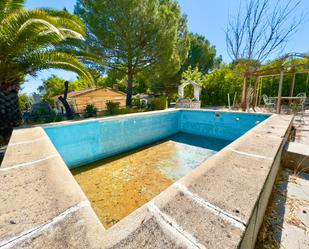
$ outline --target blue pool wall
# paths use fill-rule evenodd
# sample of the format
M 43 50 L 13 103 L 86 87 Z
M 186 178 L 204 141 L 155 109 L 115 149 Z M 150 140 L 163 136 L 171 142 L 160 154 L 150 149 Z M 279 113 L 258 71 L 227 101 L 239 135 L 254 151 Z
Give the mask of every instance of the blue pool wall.
M 136 115 L 124 116 L 108 120 L 99 120 L 68 125 L 60 125 L 43 128 L 70 169 L 101 159 L 113 156 L 163 139 L 180 132 L 222 139 L 227 140 L 232 142 L 259 123 L 269 117 L 269 115 L 263 115 L 236 113 L 189 110 L 179 110 L 157 113 L 146 113 L 142 115 Z
M 235 140 L 241 136 L 246 132 L 258 124 L 266 119 L 270 115 L 258 114 L 250 114 L 226 112 L 212 112 L 208 111 L 180 110 L 181 113 L 179 121 L 179 128 L 181 132 L 204 136 L 209 137 L 213 137 L 225 140 L 231 141 Z
M 69 168 L 73 168 L 91 162 L 119 154 L 157 141 L 173 135 L 179 131 L 178 123 L 179 117 L 179 111 L 158 114 L 134 116 L 110 120 L 101 120 L 71 125 L 58 126 L 45 128 L 46 132 Z

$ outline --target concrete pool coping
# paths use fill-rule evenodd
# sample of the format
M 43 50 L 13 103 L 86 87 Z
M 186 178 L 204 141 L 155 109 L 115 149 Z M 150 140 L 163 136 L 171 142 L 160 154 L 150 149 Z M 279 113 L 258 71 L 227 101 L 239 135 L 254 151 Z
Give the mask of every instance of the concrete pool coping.
M 129 114 L 123 114 L 110 116 L 95 118 L 91 118 L 80 120 L 67 120 L 59 122 L 43 124 L 29 126 L 24 128 L 40 127 L 44 127 L 44 128 L 48 127 L 59 126 L 73 125 L 77 124 L 86 123 L 97 121 L 97 122 L 110 121 L 118 119 L 122 119 L 130 117 L 135 117 L 149 115 L 168 113 L 173 112 L 177 112 L 182 110 L 185 111 L 190 111 L 195 112 L 193 111 L 208 112 L 237 114 L 258 115 L 267 115 L 271 116 L 272 114 L 271 113 L 257 112 L 250 112 L 250 113 L 234 110 L 218 110 L 200 109 L 196 109 L 174 108 L 169 108 L 169 109 L 153 111 L 140 112 Z
M 195 170 L 172 185 L 156 197 L 109 229 L 105 230 L 92 209 L 89 202 L 41 126 L 14 130 L 6 153 L 0 169 L 0 248 L 138 248 L 142 247 L 149 248 L 253 248 L 255 241 L 280 162 L 282 149 L 291 128 L 293 117 L 274 114 L 202 164 Z M 124 115 L 95 120 L 107 120 L 131 116 L 177 111 L 179 109 Z M 61 123 L 62 125 L 93 121 L 94 120 Z

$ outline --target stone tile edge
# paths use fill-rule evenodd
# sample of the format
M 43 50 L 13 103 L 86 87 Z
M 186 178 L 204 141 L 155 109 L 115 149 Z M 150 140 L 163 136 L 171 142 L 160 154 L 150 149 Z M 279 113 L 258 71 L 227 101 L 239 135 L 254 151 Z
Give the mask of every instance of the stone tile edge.
M 88 201 L 82 201 L 64 211 L 47 222 L 45 223 L 22 232 L 15 236 L 4 240 L 5 241 L 0 241 L 0 249 L 12 248 L 16 244 L 20 242 L 28 239 L 35 235 L 39 234 L 48 229 L 52 229 L 54 225 L 58 223 L 63 220 L 67 219 L 69 215 L 81 209 L 86 207 L 90 207 L 90 209 L 94 213 L 89 201 L 71 174 L 67 175 L 72 177 L 70 178 L 76 183 L 74 187 L 78 187 L 80 192 L 83 196 L 83 199 L 86 199 Z M 4 167 L 1 163 L 0 169 L 0 173 L 6 171 L 14 171 L 24 167 L 30 167 L 38 163 L 52 158 L 56 158 L 60 159 L 60 167 L 64 167 L 68 172 L 69 170 L 59 153 L 54 146 L 47 135 L 42 127 L 32 127 L 21 131 L 26 133 L 31 131 L 31 129 L 42 129 L 42 133 L 40 137 L 26 141 L 20 142 L 23 144 L 34 144 L 35 147 L 35 143 L 42 140 L 47 140 L 50 146 L 50 153 L 47 157 L 25 163 Z M 99 219 L 95 216 L 97 223 L 101 224 L 102 232 L 105 230 Z M 20 143 L 16 142 L 13 143 L 9 142 L 8 147 L 15 147 L 13 146 Z M 92 213 L 88 217 L 94 217 Z M 4 154 L 4 159 L 8 155 Z M 11 135 L 14 136 L 14 131 Z

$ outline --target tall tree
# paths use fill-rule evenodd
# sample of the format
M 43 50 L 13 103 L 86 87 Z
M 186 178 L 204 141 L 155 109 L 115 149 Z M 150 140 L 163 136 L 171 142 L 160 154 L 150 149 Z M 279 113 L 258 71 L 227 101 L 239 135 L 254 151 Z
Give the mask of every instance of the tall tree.
M 28 111 L 30 109 L 32 100 L 31 97 L 24 93 L 20 94 L 19 93 L 18 99 L 19 97 L 19 104 L 21 111 Z
M 79 60 L 82 54 L 78 47 L 79 42 L 83 41 L 84 27 L 79 18 L 64 11 L 42 10 L 37 9 L 31 10 L 27 10 L 23 8 L 24 0 L 1 0 L 0 3 L 0 101 L 0 126 L 2 129 L 9 130 L 14 126 L 18 126 L 21 122 L 21 114 L 18 102 L 18 92 L 21 84 L 23 83 L 25 75 L 29 74 L 35 76 L 38 70 L 53 68 L 59 68 L 76 72 L 89 81 L 93 81 L 90 74 Z
M 189 65 L 192 68 L 198 68 L 198 70 L 204 74 L 209 73 L 213 68 L 218 66 L 221 62 L 222 61 L 221 57 L 216 57 L 216 51 L 215 46 L 211 46 L 209 41 L 203 36 L 198 34 L 190 34 L 190 47 L 187 59 L 185 61 L 182 67 L 182 72 L 188 69 Z
M 85 22 L 88 34 L 88 43 L 91 50 L 102 59 L 102 63 L 110 70 L 115 70 L 127 76 L 127 106 L 131 106 L 134 77 L 139 73 L 161 67 L 169 68 L 170 64 L 180 63 L 179 48 L 179 26 L 182 18 L 178 4 L 171 0 L 119 0 L 115 1 L 109 0 L 78 0 L 75 11 L 82 19 Z
M 165 77 L 161 79 L 158 79 L 158 75 L 153 73 L 153 71 L 151 75 L 157 76 L 153 81 L 155 82 L 151 85 L 151 89 L 156 92 L 162 92 L 170 94 L 177 92 L 178 86 L 182 79 L 185 72 L 195 71 L 197 70 L 203 74 L 207 74 L 215 68 L 218 68 L 222 60 L 221 56 L 216 57 L 216 51 L 215 46 L 211 46 L 210 42 L 203 36 L 198 34 L 194 34 L 190 33 L 187 37 L 188 37 L 187 53 L 184 53 L 184 60 L 182 61 L 180 70 L 174 72 L 174 74 L 170 75 L 167 74 L 168 77 Z M 182 46 L 186 48 L 186 45 Z
M 262 62 L 272 54 L 280 51 L 285 45 L 289 39 L 295 32 L 304 19 L 303 16 L 297 13 L 296 12 L 301 0 L 290 0 L 285 3 L 281 0 L 274 1 L 268 0 L 247 0 L 244 6 L 240 2 L 239 10 L 235 16 L 229 18 L 229 22 L 226 31 L 226 40 L 227 50 L 232 60 L 247 59 L 254 59 Z
M 157 63 L 155 67 L 150 68 L 139 74 L 138 73 L 138 78 L 146 82 L 148 88 L 152 91 L 157 94 L 165 94 L 169 95 L 176 92 L 181 79 L 182 70 L 182 66 L 187 58 L 190 46 L 190 38 L 187 26 L 187 16 L 185 15 L 181 16 L 180 9 L 176 4 L 174 11 L 180 16 L 178 28 L 177 35 L 178 36 L 177 41 L 175 45 L 175 51 L 170 61 L 163 63 Z M 168 2 L 169 0 L 165 1 Z

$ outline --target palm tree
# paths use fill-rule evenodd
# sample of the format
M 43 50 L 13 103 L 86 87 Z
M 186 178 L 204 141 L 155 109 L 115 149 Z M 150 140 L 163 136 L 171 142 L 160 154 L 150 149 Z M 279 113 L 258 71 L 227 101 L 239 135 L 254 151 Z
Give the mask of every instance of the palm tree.
M 56 68 L 68 70 L 75 72 L 88 81 L 92 81 L 91 75 L 81 62 L 81 59 L 88 58 L 79 45 L 83 43 L 85 33 L 83 24 L 78 17 L 68 13 L 67 11 L 58 11 L 47 9 L 40 9 L 26 10 L 24 7 L 25 0 L 1 0 L 0 3 L 0 128 L 4 129 L 19 126 L 22 120 L 21 113 L 18 103 L 18 93 L 20 86 L 23 82 L 26 75 L 30 75 L 35 76 L 38 71 L 43 69 Z

